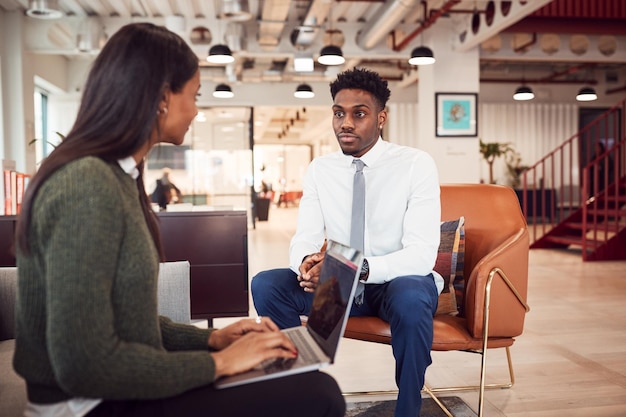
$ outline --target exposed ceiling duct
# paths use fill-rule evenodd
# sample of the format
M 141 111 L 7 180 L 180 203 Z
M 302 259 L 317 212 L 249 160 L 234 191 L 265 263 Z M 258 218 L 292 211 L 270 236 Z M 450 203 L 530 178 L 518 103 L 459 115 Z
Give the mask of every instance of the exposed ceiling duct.
M 220 19 L 231 21 L 241 22 L 249 20 L 252 18 L 252 14 L 249 8 L 248 0 L 219 0 L 218 9 L 218 15 Z
M 257 41 L 260 47 L 265 50 L 273 50 L 280 42 L 281 36 L 287 20 L 288 14 L 290 8 L 291 0 L 267 0 L 263 2 L 260 22 L 259 20 L 258 37 Z
M 357 36 L 357 45 L 364 50 L 369 50 L 373 48 L 385 38 L 418 4 L 420 0 L 395 0 L 382 6 L 374 17 L 372 23 Z
M 226 28 L 224 36 L 224 41 L 232 51 L 237 52 L 242 51 L 246 49 L 246 32 L 245 28 L 242 23 L 236 22 L 229 22 Z
M 294 46 L 300 49 L 305 49 L 312 45 L 317 37 L 322 26 L 329 15 L 331 6 L 331 2 L 327 0 L 313 0 L 310 4 L 305 16 L 302 20 L 300 27 L 296 28 L 291 35 L 291 41 Z

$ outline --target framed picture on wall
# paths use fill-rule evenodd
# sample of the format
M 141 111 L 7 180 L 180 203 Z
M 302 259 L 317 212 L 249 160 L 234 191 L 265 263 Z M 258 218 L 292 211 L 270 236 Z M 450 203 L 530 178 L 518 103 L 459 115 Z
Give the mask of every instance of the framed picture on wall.
M 477 137 L 477 93 L 435 93 L 436 107 L 436 123 L 435 128 L 437 137 Z

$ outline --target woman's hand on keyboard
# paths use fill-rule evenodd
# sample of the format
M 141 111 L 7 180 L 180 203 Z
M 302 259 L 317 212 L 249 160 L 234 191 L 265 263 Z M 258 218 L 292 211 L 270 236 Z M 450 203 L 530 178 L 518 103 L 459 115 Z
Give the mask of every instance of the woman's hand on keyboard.
M 220 350 L 225 348 L 244 335 L 251 332 L 275 332 L 280 331 L 278 327 L 269 317 L 258 317 L 253 319 L 246 319 L 240 320 L 221 329 L 216 329 L 211 332 L 208 342 L 209 348 L 213 350 Z
M 215 364 L 215 378 L 222 376 L 235 374 L 246 371 L 258 365 L 265 360 L 273 358 L 297 358 L 297 352 L 296 348 L 286 335 L 279 331 L 251 331 L 238 338 L 231 344 L 227 347 L 217 352 L 212 352 Z

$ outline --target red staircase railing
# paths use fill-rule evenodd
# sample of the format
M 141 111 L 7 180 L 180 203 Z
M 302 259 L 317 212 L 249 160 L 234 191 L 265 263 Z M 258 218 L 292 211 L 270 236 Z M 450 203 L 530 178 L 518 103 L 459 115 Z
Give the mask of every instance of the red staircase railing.
M 611 238 L 626 226 L 623 220 L 626 216 L 626 210 L 622 208 L 626 203 L 626 182 L 623 176 L 624 159 L 626 142 L 623 138 L 621 141 L 601 154 L 583 169 L 583 196 L 588 196 L 582 207 L 582 230 L 590 232 L 583 234 L 581 243 L 584 260 L 590 259 L 589 254 L 599 249 L 606 250 L 603 246 Z M 598 258 L 620 259 L 614 255 L 606 254 Z
M 626 216 L 621 208 L 626 202 L 626 184 L 624 180 L 626 167 L 626 98 L 579 131 L 522 173 L 521 206 L 530 226 L 531 238 L 531 247 L 567 247 L 571 245 L 580 245 L 584 261 L 595 259 L 589 254 L 601 247 L 612 237 L 624 228 L 623 220 Z M 597 142 L 607 146 L 600 152 L 596 149 Z M 550 234 L 553 245 L 544 242 Z

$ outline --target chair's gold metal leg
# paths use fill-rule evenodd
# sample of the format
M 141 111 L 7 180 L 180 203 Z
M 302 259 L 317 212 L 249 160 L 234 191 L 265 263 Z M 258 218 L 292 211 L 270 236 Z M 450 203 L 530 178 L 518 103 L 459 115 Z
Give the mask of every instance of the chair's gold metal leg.
M 356 391 L 342 392 L 343 397 L 364 396 L 370 396 L 393 395 L 397 395 L 399 391 L 397 389 L 393 390 L 389 390 L 371 391 Z
M 505 347 L 506 354 L 509 373 L 510 382 L 503 383 L 499 383 L 485 384 L 485 389 L 506 389 L 510 388 L 514 385 L 515 381 L 514 371 L 513 367 L 511 354 L 510 351 L 510 347 Z M 431 387 L 430 390 L 436 393 L 445 392 L 471 391 L 480 389 L 480 385 L 468 385 L 466 386 L 440 387 Z M 482 352 L 473 352 L 478 353 L 482 355 Z
M 511 356 L 510 349 L 509 347 L 506 347 L 506 352 L 509 371 L 510 381 L 510 383 L 506 386 L 500 388 L 510 388 L 514 385 L 515 381 L 515 377 L 513 367 Z
M 424 391 L 434 400 L 444 413 L 449 417 L 454 417 L 449 410 L 439 399 L 434 393 L 428 386 L 424 385 L 423 390 Z

